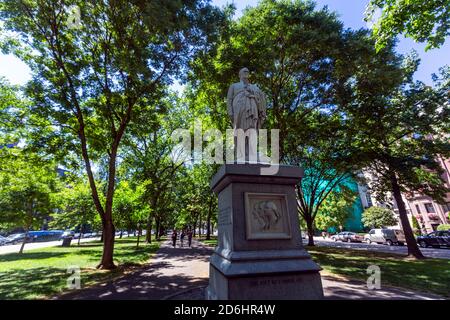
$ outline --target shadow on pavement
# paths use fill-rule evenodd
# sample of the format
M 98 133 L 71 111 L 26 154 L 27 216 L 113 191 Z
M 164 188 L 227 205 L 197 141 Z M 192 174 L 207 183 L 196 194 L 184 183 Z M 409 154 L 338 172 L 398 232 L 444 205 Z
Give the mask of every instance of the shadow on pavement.
M 137 269 L 133 272 L 122 277 L 88 288 L 79 290 L 62 295 L 56 298 L 64 300 L 91 300 L 95 299 L 116 300 L 126 300 L 137 299 L 158 300 L 193 287 L 204 286 L 208 285 L 208 279 L 199 277 L 189 276 L 183 273 L 175 274 L 166 274 L 168 270 L 175 268 L 173 264 L 179 262 L 188 264 L 193 261 L 199 262 L 208 262 L 213 249 L 201 246 L 176 248 L 169 246 L 165 243 L 158 251 L 149 264 Z

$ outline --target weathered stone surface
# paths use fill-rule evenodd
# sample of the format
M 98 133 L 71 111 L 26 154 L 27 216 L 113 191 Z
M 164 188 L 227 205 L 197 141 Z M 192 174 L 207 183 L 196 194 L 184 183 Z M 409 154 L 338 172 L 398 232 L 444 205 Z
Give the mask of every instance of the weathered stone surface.
M 207 299 L 319 299 L 324 297 L 319 273 L 320 267 L 312 261 L 310 255 L 303 249 L 297 211 L 294 185 L 301 179 L 303 171 L 299 168 L 290 166 L 279 166 L 277 175 L 261 175 L 261 164 L 229 164 L 222 166 L 211 182 L 211 187 L 218 195 L 219 200 L 218 233 L 218 245 L 210 260 L 210 282 L 207 291 Z
M 243 67 L 239 72 L 240 81 L 231 85 L 229 88 L 227 96 L 227 110 L 233 126 L 234 134 L 238 141 L 235 146 L 236 151 L 237 163 L 243 163 L 246 161 L 257 161 L 257 143 L 258 131 L 262 126 L 266 117 L 266 98 L 263 92 L 255 85 L 249 82 L 249 70 Z M 244 137 L 248 134 L 248 139 Z

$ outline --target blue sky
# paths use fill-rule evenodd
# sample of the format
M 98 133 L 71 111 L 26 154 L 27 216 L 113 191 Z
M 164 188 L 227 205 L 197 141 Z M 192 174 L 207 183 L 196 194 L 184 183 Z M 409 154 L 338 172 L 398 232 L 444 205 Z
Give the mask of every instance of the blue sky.
M 415 43 L 411 40 L 400 36 L 397 51 L 400 53 L 405 54 L 415 49 L 421 59 L 421 65 L 416 73 L 415 78 L 428 84 L 432 84 L 431 77 L 431 73 L 437 73 L 440 67 L 450 64 L 450 38 L 446 42 L 440 49 L 436 49 L 425 52 L 425 45 Z M 363 18 L 366 5 L 369 0 L 315 0 L 319 8 L 328 5 L 329 9 L 337 12 L 340 18 L 344 23 L 345 27 L 354 29 L 358 29 L 367 26 Z M 10 55 L 6 56 L 0 54 L 0 76 L 5 76 L 12 84 L 23 84 L 30 79 L 30 72 L 27 66 L 22 62 L 16 58 Z M 242 9 L 248 6 L 253 6 L 257 4 L 259 0 L 211 0 L 215 4 L 221 6 L 227 3 L 234 2 L 237 8 L 237 17 L 241 14 Z

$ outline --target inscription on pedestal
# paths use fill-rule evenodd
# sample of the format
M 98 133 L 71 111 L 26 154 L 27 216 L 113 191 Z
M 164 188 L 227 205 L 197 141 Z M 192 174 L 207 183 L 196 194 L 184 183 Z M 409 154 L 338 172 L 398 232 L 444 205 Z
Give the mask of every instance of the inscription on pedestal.
M 225 207 L 219 211 L 218 220 L 218 225 L 227 225 L 231 224 L 231 207 Z
M 302 277 L 287 277 L 289 278 L 273 279 L 262 279 L 254 280 L 250 281 L 249 285 L 252 287 L 266 286 L 277 285 L 286 285 L 294 283 L 300 283 L 305 281 Z
M 246 235 L 248 240 L 259 239 L 290 239 L 291 237 L 290 223 L 287 204 L 287 195 L 283 194 L 255 193 L 245 193 L 245 205 L 246 227 Z

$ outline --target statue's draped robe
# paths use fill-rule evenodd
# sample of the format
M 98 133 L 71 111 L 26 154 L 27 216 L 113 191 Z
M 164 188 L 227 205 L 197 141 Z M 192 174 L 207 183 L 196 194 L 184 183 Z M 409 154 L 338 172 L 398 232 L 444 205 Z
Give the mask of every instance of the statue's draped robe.
M 257 162 L 258 157 L 257 152 L 257 142 L 259 129 L 261 128 L 266 116 L 266 105 L 264 93 L 257 86 L 250 84 L 246 84 L 242 82 L 232 84 L 229 89 L 227 99 L 228 114 L 232 118 L 235 137 L 235 146 L 237 161 L 239 163 L 247 161 L 252 162 Z M 242 130 L 248 137 L 242 137 L 238 130 Z
M 254 85 L 248 84 L 247 85 L 241 82 L 232 85 L 229 90 L 227 99 L 228 101 L 228 109 L 229 115 L 233 117 L 233 121 L 234 129 L 243 129 L 244 131 L 251 128 L 254 129 L 260 129 L 262 124 L 263 118 L 265 115 L 266 108 L 264 95 L 260 89 Z

